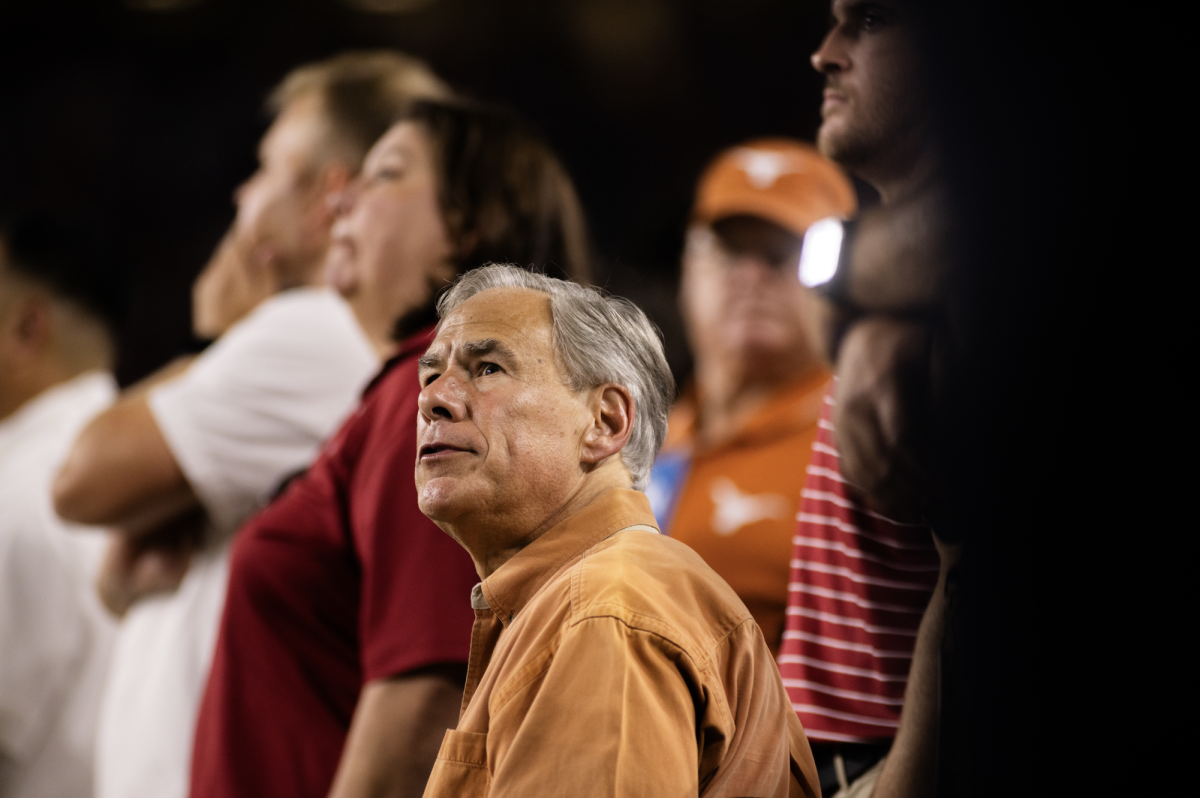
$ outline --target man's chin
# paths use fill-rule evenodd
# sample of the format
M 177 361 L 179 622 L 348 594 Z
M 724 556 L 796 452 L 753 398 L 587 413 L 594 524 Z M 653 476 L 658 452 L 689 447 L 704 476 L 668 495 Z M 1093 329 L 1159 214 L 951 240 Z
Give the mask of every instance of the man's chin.
M 450 477 L 435 477 L 422 480 L 418 477 L 417 491 L 418 495 L 418 506 L 420 511 L 436 523 L 450 522 L 459 514 L 456 510 L 457 505 L 461 503 L 456 490 L 458 480 Z
M 861 127 L 854 128 L 845 124 L 840 120 L 826 120 L 819 130 L 817 136 L 818 149 L 823 155 L 849 171 L 859 173 L 875 161 L 880 150 L 877 138 L 872 132 Z
M 842 138 L 844 131 L 840 120 L 835 117 L 825 119 L 817 133 L 817 146 L 820 153 L 831 160 L 839 161 L 838 155 L 841 149 Z

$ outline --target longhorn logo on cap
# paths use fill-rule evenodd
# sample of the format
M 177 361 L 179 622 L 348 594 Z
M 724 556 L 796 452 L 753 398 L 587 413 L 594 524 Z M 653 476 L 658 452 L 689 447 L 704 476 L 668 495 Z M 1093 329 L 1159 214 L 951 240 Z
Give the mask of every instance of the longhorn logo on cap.
M 767 150 L 759 150 L 748 148 L 739 148 L 733 153 L 741 169 L 745 172 L 750 183 L 756 188 L 762 190 L 770 189 L 782 174 L 797 173 L 803 171 L 783 153 Z

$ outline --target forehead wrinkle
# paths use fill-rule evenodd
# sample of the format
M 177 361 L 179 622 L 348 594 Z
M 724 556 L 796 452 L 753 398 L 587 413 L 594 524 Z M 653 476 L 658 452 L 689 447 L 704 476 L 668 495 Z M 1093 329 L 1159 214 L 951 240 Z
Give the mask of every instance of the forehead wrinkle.
M 453 344 L 454 356 L 475 357 L 495 353 L 509 360 L 510 367 L 515 368 L 525 362 L 523 358 L 528 354 L 540 363 L 543 357 L 531 355 L 526 349 L 537 336 L 535 329 L 541 325 L 530 322 L 539 317 L 540 309 L 519 313 L 498 311 L 492 306 L 479 317 L 465 308 L 496 299 L 487 296 L 493 292 L 515 293 L 513 300 L 519 304 L 523 300 L 532 297 L 545 303 L 545 331 L 548 336 L 548 360 L 559 373 L 560 378 L 566 381 L 559 359 L 558 342 L 553 306 L 553 296 L 545 292 L 522 287 L 496 286 L 472 295 L 463 300 L 439 320 L 435 345 L 440 341 L 446 346 L 451 346 L 450 341 L 467 333 L 462 331 L 481 325 L 514 330 L 516 340 L 524 343 L 515 348 L 500 338 L 485 338 Z

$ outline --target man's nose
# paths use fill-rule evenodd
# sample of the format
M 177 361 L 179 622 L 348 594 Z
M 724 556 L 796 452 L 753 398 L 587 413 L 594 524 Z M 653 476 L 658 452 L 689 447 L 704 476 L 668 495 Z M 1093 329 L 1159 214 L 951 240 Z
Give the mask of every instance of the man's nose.
M 811 56 L 811 63 L 814 69 L 820 73 L 827 74 L 846 70 L 849 66 L 849 62 L 839 34 L 839 29 L 836 27 L 828 33 L 820 46 Z
M 457 376 L 451 373 L 444 373 L 423 387 L 418 398 L 418 408 L 423 419 L 429 423 L 438 420 L 459 421 L 466 417 L 466 405 L 464 388 Z
M 781 272 L 779 265 L 772 260 L 770 256 L 756 252 L 744 252 L 733 255 L 729 268 L 730 277 L 741 283 L 748 283 L 769 282 Z

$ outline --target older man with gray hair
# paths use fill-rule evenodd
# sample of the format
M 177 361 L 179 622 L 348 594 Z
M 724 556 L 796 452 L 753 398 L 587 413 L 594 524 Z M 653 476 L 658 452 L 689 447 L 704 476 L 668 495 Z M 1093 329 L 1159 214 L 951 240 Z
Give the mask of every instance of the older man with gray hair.
M 782 796 L 818 795 L 811 753 L 762 634 L 736 594 L 690 548 L 660 535 L 643 489 L 664 434 L 673 385 L 658 335 L 644 314 L 632 304 L 589 288 L 506 266 L 488 266 L 465 275 L 439 303 L 440 324 L 433 344 L 421 359 L 416 478 L 420 508 L 470 553 L 482 580 L 471 596 L 476 615 L 464 701 L 457 730 L 447 732 L 425 796 L 626 795 Z

